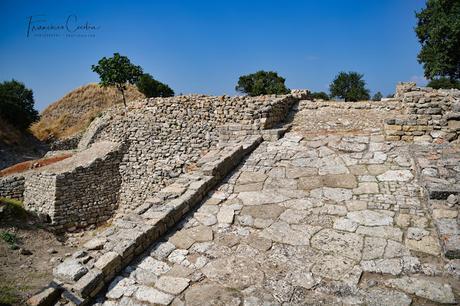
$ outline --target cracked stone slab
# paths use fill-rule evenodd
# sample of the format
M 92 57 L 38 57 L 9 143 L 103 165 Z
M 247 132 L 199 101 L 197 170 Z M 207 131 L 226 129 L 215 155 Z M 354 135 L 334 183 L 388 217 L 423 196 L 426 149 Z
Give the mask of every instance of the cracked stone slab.
M 260 233 L 260 236 L 277 242 L 293 245 L 309 245 L 309 241 L 311 236 L 320 228 L 306 225 L 294 225 L 290 226 L 288 223 L 281 221 L 274 223 Z
M 319 258 L 312 268 L 312 272 L 316 275 L 334 280 L 339 280 L 351 270 L 355 266 L 355 262 L 351 259 L 342 256 L 336 255 L 327 255 Z
M 368 305 L 383 306 L 393 306 L 397 305 L 400 306 L 408 306 L 412 303 L 412 299 L 404 293 L 394 290 L 376 287 L 370 288 L 364 291 L 363 296 L 364 294 L 364 300 Z
M 349 200 L 351 199 L 353 195 L 351 190 L 342 188 L 336 188 L 324 187 L 322 188 L 318 188 L 311 191 L 310 194 L 312 197 L 320 199 L 324 198 L 328 200 L 331 200 L 336 202 L 340 202 L 344 201 Z
M 65 281 L 74 282 L 81 278 L 82 276 L 88 272 L 88 269 L 84 266 L 77 260 L 72 258 L 67 258 L 64 262 L 60 264 L 55 268 L 54 269 L 53 274 L 60 279 Z
M 383 213 L 378 212 L 370 210 L 359 210 L 361 211 L 356 211 L 350 212 L 347 214 L 347 218 L 359 224 L 366 226 L 380 226 L 391 225 L 393 222 L 393 218 Z
M 252 191 L 250 192 L 243 192 L 239 193 L 238 197 L 244 205 L 252 206 L 250 205 L 256 205 L 273 204 L 283 202 L 290 199 L 289 198 L 277 192 L 270 190 L 265 191 L 261 191 L 257 192 Z
M 174 298 L 174 296 L 160 291 L 156 289 L 146 286 L 140 285 L 142 286 L 139 286 L 135 294 L 135 298 L 140 301 L 145 302 L 156 305 L 169 305 L 172 301 Z
M 167 276 L 163 276 L 159 278 L 155 284 L 156 287 L 164 292 L 176 295 L 180 294 L 182 292 L 189 286 L 190 280 L 185 278 Z
M 231 256 L 230 257 L 220 258 L 209 263 L 202 269 L 203 274 L 208 278 L 221 284 L 226 287 L 242 290 L 254 284 L 261 283 L 264 277 L 264 274 L 257 263 L 249 257 Z
M 356 260 L 360 260 L 363 247 L 363 237 L 354 233 L 347 233 L 334 230 L 330 229 L 323 229 L 314 235 L 311 240 L 311 244 L 314 248 L 329 252 L 350 258 Z
M 377 259 L 375 260 L 361 261 L 361 268 L 366 272 L 370 272 L 384 274 L 399 275 L 402 271 L 401 259 Z
M 457 302 L 450 286 L 450 285 L 431 279 L 411 277 L 404 276 L 404 277 L 397 279 L 390 279 L 385 282 L 386 285 L 420 297 L 425 298 L 432 301 L 445 304 L 453 304 Z

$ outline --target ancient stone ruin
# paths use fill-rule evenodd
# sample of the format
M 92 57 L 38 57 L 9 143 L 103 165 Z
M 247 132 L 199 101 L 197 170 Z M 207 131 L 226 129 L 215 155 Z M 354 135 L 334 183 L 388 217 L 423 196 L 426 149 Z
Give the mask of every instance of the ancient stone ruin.
M 307 91 L 297 91 L 285 96 L 241 97 L 212 97 L 196 95 L 138 101 L 131 104 L 126 115 L 121 107 L 112 109 L 93 121 L 81 138 L 73 156 L 58 163 L 0 179 L 0 195 L 21 199 L 28 209 L 44 216 L 57 231 L 71 231 L 111 219 L 111 224 L 54 269 L 54 282 L 28 301 L 34 305 L 88 304 L 107 305 L 261 305 L 304 304 L 306 300 L 319 304 L 400 305 L 439 303 L 456 304 L 460 274 L 460 239 L 458 210 L 460 186 L 460 91 L 432 90 L 405 83 L 398 86 L 395 98 L 377 102 L 309 102 Z

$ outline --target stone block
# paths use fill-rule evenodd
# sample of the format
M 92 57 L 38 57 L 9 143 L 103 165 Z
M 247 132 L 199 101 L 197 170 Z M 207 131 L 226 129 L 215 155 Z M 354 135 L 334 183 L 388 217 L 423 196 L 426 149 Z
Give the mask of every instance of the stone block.
M 119 270 L 120 270 L 121 266 L 121 256 L 115 252 L 111 251 L 104 254 L 96 261 L 94 266 L 98 269 L 101 270 L 104 275 L 105 276 L 110 275 Z
M 89 297 L 94 290 L 98 287 L 99 283 L 103 282 L 103 275 L 101 271 L 93 269 L 94 270 L 91 270 L 81 278 L 77 281 L 73 287 L 74 290 L 84 298 L 85 298 Z

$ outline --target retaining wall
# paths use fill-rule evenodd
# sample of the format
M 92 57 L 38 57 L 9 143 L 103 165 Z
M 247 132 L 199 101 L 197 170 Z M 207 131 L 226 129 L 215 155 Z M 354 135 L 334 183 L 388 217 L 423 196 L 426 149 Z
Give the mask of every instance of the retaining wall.
M 24 207 L 28 210 L 34 212 L 50 221 L 54 229 L 58 231 L 65 230 L 73 230 L 79 227 L 85 227 L 91 224 L 97 224 L 107 220 L 112 217 L 117 207 L 121 176 L 119 172 L 119 166 L 124 151 L 120 144 L 107 142 L 99 142 L 88 149 L 58 163 L 45 167 L 36 172 L 30 173 L 25 180 L 24 193 Z
M 12 175 L 14 176 L 9 176 L 0 178 L 0 197 L 15 199 L 22 201 L 23 200 L 24 186 L 25 179 L 24 176 L 18 175 Z
M 120 213 L 131 211 L 143 203 L 145 199 L 171 183 L 180 175 L 194 168 L 198 159 L 219 142 L 219 127 L 231 124 L 241 124 L 246 129 L 253 131 L 247 134 L 261 134 L 254 132 L 273 127 L 283 121 L 292 105 L 301 98 L 306 96 L 306 91 L 296 91 L 292 94 L 283 96 L 265 96 L 257 97 L 239 96 L 235 97 L 195 95 L 148 99 L 129 104 L 129 110 L 125 113 L 124 109 L 120 107 L 110 110 L 101 117 L 94 120 L 82 138 L 78 148 L 83 149 L 92 143 L 103 140 L 113 141 L 128 144 L 127 151 L 120 165 L 122 180 L 120 191 Z
M 404 140 L 405 141 L 421 141 L 430 142 L 434 140 L 439 142 L 446 141 L 450 141 L 458 138 L 460 134 L 460 90 L 435 90 L 431 88 L 420 88 L 415 86 L 415 83 L 403 83 L 398 85 L 396 92 L 396 98 L 400 100 L 404 108 L 405 118 L 387 120 L 385 126 L 386 139 L 392 141 Z
M 83 250 L 78 251 L 55 268 L 53 272 L 55 279 L 47 288 L 29 300 L 29 304 L 40 305 L 45 305 L 43 301 L 57 300 L 61 292 L 64 298 L 76 305 L 86 305 L 112 280 L 114 276 L 130 263 L 134 256 L 141 254 L 145 250 L 158 238 L 177 223 L 181 218 L 204 198 L 207 193 L 211 190 L 229 173 L 240 163 L 243 158 L 257 147 L 263 139 L 259 136 L 250 136 L 211 151 L 198 161 L 198 169 L 190 174 L 183 174 L 177 182 L 158 193 L 159 197 L 145 201 L 137 210 L 114 221 L 110 227 L 85 244 Z

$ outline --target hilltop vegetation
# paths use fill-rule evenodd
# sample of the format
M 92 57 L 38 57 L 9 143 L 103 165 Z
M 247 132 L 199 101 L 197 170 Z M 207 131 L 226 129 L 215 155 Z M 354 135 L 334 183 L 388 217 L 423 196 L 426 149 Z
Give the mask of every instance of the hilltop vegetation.
M 114 87 L 102 87 L 96 84 L 89 84 L 78 88 L 67 94 L 62 98 L 50 105 L 41 113 L 41 117 L 39 121 L 31 126 L 31 130 L 34 135 L 41 140 L 54 139 L 63 139 L 74 135 L 84 130 L 94 118 L 98 116 L 101 112 L 110 107 L 123 101 L 122 97 Z M 139 92 L 135 86 L 131 85 L 125 91 L 126 101 L 135 100 L 145 98 L 143 94 Z

